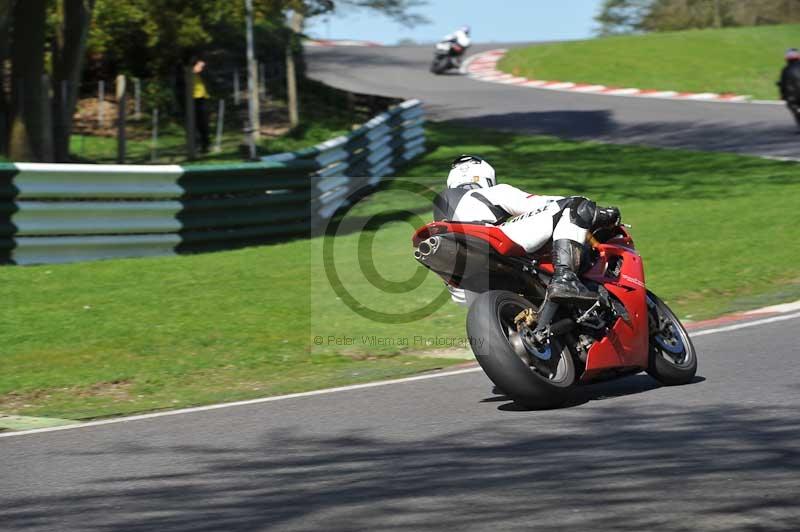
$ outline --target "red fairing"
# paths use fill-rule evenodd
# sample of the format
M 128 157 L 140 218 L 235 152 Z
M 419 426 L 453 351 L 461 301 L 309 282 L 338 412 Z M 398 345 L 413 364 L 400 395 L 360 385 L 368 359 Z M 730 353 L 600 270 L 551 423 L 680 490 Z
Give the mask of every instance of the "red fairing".
M 478 224 L 468 224 L 453 222 L 434 222 L 422 227 L 412 236 L 412 242 L 414 246 L 418 246 L 422 241 L 432 236 L 447 233 L 455 233 L 473 236 L 489 243 L 495 251 L 502 255 L 509 256 L 523 256 L 526 254 L 524 249 L 513 241 L 499 228 L 495 226 Z
M 620 318 L 604 338 L 593 345 L 589 351 L 585 372 L 582 377 L 583 381 L 591 380 L 607 369 L 624 367 L 645 369 L 648 364 L 649 337 L 648 330 L 648 318 L 643 266 L 641 258 L 632 247 L 632 241 L 629 236 L 614 238 L 614 244 L 604 244 L 597 247 L 601 257 L 590 271 L 586 273 L 584 277 L 603 284 L 607 290 L 624 304 L 631 318 L 631 326 Z M 622 258 L 622 267 L 618 278 L 605 271 L 609 260 L 614 257 Z
M 624 226 L 621 226 L 617 229 L 619 233 L 607 242 L 606 245 L 618 245 L 629 248 L 634 249 L 634 243 L 632 238 Z
M 649 345 L 648 316 L 645 281 L 642 259 L 635 250 L 633 240 L 625 230 L 620 227 L 620 233 L 606 243 L 595 246 L 600 256 L 594 265 L 583 277 L 601 284 L 614 296 L 623 303 L 631 319 L 631 324 L 619 318 L 604 338 L 593 345 L 589 350 L 586 368 L 580 380 L 587 382 L 601 376 L 609 370 L 646 369 L 648 365 Z M 419 229 L 412 238 L 415 247 L 431 236 L 448 233 L 469 235 L 487 241 L 498 254 L 508 256 L 526 256 L 524 249 L 509 238 L 497 227 L 489 225 L 442 222 L 434 222 Z M 552 260 L 546 248 L 531 257 L 537 260 L 537 270 L 549 273 L 553 272 Z M 612 263 L 620 260 L 622 264 L 617 276 Z

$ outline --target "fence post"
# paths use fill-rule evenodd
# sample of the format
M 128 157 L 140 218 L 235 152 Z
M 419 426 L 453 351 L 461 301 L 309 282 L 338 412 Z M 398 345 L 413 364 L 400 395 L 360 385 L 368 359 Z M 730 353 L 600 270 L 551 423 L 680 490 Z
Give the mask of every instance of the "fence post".
M 191 65 L 184 68 L 185 92 L 185 120 L 187 147 L 187 156 L 189 160 L 195 159 L 196 153 L 196 130 L 194 104 L 193 98 L 194 78 L 194 73 Z
M 233 82 L 234 102 L 235 106 L 239 107 L 240 101 L 240 84 L 239 73 L 238 69 L 235 69 L 233 75 Z
M 158 156 L 157 152 L 158 138 L 159 114 L 158 108 L 157 107 L 152 110 L 152 127 L 151 150 L 151 162 L 156 162 Z
M 259 63 L 259 95 L 262 102 L 266 105 L 267 96 L 266 87 L 266 74 L 265 67 L 264 63 Z
M 295 64 L 291 47 L 287 48 L 287 94 L 289 113 L 290 127 L 293 129 L 299 125 L 299 104 L 297 88 Z
M 301 32 L 304 24 L 304 16 L 295 10 L 292 14 L 290 25 L 291 33 L 286 48 L 286 65 L 287 87 L 287 95 L 289 110 L 290 125 L 294 130 L 299 124 L 299 104 L 297 86 L 296 69 L 293 46 L 296 39 L 296 35 Z
M 218 107 L 217 124 L 215 152 L 220 152 L 221 148 L 223 129 L 224 118 L 225 108 L 225 100 L 220 98 Z
M 69 111 L 68 107 L 69 97 L 69 82 L 66 80 L 61 80 L 61 100 L 60 102 L 62 110 L 62 117 L 63 125 L 67 123 L 69 119 Z
M 54 121 L 58 121 L 58 117 L 53 117 L 53 110 L 54 104 L 51 95 L 52 91 L 51 80 L 48 74 L 43 74 L 41 86 L 41 102 L 45 103 L 42 115 L 43 128 L 43 133 L 40 139 L 41 144 L 38 148 L 38 152 L 42 158 L 43 162 L 54 162 L 55 156 L 54 130 L 53 126 Z
M 117 164 L 124 164 L 126 153 L 126 79 L 125 75 L 118 75 L 116 79 L 116 96 L 118 107 L 117 136 Z
M 134 117 L 137 121 L 141 119 L 141 81 L 139 78 L 135 78 L 134 81 L 135 102 L 134 103 Z
M 100 80 L 98 83 L 98 127 L 103 128 L 105 124 L 104 115 L 105 86 L 104 80 Z
M 68 125 L 70 120 L 68 104 L 69 100 L 69 82 L 66 80 L 60 80 L 60 91 L 59 112 L 56 118 L 58 124 L 55 129 L 57 133 L 54 142 L 56 160 L 60 162 L 68 161 L 70 152 L 70 136 L 68 132 Z
M 252 137 L 250 141 L 253 145 L 260 139 L 260 118 L 258 88 L 258 70 L 254 50 L 253 21 L 253 0 L 245 0 L 246 16 L 247 68 L 248 66 L 247 84 L 248 102 L 249 120 L 249 135 Z
M 248 116 L 245 120 L 245 126 L 244 131 L 246 139 L 246 143 L 248 151 L 249 160 L 255 160 L 257 152 L 255 139 L 253 127 Z

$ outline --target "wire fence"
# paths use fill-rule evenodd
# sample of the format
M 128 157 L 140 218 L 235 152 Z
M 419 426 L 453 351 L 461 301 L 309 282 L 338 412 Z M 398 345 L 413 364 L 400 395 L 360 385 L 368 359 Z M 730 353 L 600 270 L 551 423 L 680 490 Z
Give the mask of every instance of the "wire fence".
M 287 109 L 280 88 L 285 82 L 283 70 L 260 64 L 256 88 L 259 124 L 254 128 L 248 121 L 249 94 L 246 70 L 238 69 L 204 73 L 203 78 L 208 94 L 195 99 L 192 93 L 192 80 L 177 75 L 172 79 L 143 79 L 121 76 L 73 85 L 63 81 L 58 91 L 51 87 L 50 96 L 66 99 L 68 94 L 77 94 L 77 101 L 72 121 L 72 133 L 69 149 L 71 159 L 76 162 L 168 164 L 198 159 L 212 161 L 246 159 L 249 132 L 255 128 L 256 138 L 267 140 L 285 134 L 289 128 Z M 67 118 L 54 116 L 55 120 Z
M 223 163 L 255 159 L 275 152 L 295 150 L 347 132 L 355 124 L 362 123 L 396 103 L 392 99 L 341 91 L 304 78 L 302 58 L 298 58 L 300 121 L 293 129 L 286 100 L 287 86 L 285 59 L 265 61 L 258 65 L 254 90 L 248 90 L 247 70 L 229 63 L 209 68 L 200 76 L 207 90 L 195 95 L 195 75 L 186 67 L 176 68 L 172 75 L 150 79 L 119 75 L 111 71 L 94 71 L 90 79 L 74 84 L 67 81 L 51 81 L 46 74 L 33 90 L 8 70 L 0 68 L 0 126 L 7 126 L 18 110 L 36 108 L 44 110 L 33 156 L 46 160 L 79 163 L 180 164 L 187 162 Z M 252 102 L 258 107 L 257 119 L 252 125 L 248 109 Z

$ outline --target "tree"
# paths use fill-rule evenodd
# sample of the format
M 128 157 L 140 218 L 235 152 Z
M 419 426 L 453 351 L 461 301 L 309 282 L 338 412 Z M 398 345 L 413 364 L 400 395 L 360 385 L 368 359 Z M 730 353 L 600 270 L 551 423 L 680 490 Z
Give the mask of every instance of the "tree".
M 656 31 L 668 31 L 695 28 L 728 27 L 788 23 L 800 21 L 800 1 L 796 0 L 657 0 L 642 22 L 642 29 Z
M 69 139 L 72 131 L 73 117 L 79 93 L 77 89 L 79 85 L 85 56 L 87 41 L 95 0 L 63 0 L 62 10 L 53 45 L 53 116 L 54 156 L 57 161 L 66 161 L 69 157 Z
M 174 75 L 176 68 L 191 53 L 213 46 L 221 56 L 244 58 L 244 2 L 240 0 L 16 0 L 0 0 L 0 149 L 15 160 L 67 161 L 72 122 L 87 55 L 101 58 L 112 72 L 167 79 Z M 425 3 L 419 0 L 253 0 L 256 22 L 256 39 L 260 44 L 260 58 L 285 55 L 287 65 L 293 67 L 305 18 L 348 9 L 367 9 L 381 13 L 405 24 L 421 23 L 424 19 L 412 10 Z M 298 15 L 292 20 L 294 32 L 287 27 L 286 14 L 291 11 Z
M 11 23 L 16 2 L 16 0 L 9 0 L 5 2 L 0 2 L 0 65 L 5 65 L 10 53 L 10 49 Z M 9 114 L 10 110 L 8 105 L 4 96 L 7 91 L 5 75 L 0 75 L 0 152 L 5 152 L 7 147 L 7 138 L 6 134 L 9 129 L 9 123 L 10 119 Z M 0 72 L 4 72 L 4 69 L 0 69 Z
M 800 22 L 800 0 L 605 0 L 600 12 L 595 20 L 601 24 L 598 33 L 605 35 L 643 31 L 670 31 L 697 28 L 718 28 L 725 27 Z
M 383 15 L 405 26 L 410 27 L 415 25 L 427 23 L 428 21 L 425 17 L 411 10 L 427 5 L 427 2 L 422 0 L 337 0 L 334 4 L 332 10 L 362 9 L 366 9 Z
M 5 101 L 6 89 L 0 85 L 0 148 L 15 160 L 50 161 L 67 159 L 69 134 L 77 96 L 76 86 L 80 78 L 88 31 L 94 0 L 19 0 L 3 2 L 0 6 L 0 64 L 10 60 L 10 101 Z M 51 86 L 53 93 L 51 108 Z M 48 38 L 52 41 L 47 48 Z
M 600 24 L 597 33 L 602 36 L 630 33 L 640 31 L 642 22 L 652 8 L 654 0 L 605 0 L 599 13 L 594 20 Z
M 284 11 L 289 12 L 288 16 L 290 20 L 289 25 L 293 36 L 287 45 L 286 59 L 287 81 L 287 89 L 290 120 L 292 127 L 296 127 L 299 123 L 299 99 L 297 93 L 297 83 L 294 50 L 299 47 L 298 39 L 300 38 L 306 19 L 313 17 L 332 13 L 342 9 L 367 9 L 384 15 L 408 27 L 418 24 L 423 24 L 429 21 L 423 16 L 410 10 L 427 4 L 427 2 L 420 0 L 277 0 L 276 4 Z
M 45 38 L 46 0 L 25 0 L 16 2 L 13 11 L 13 21 L 11 58 L 12 110 L 8 153 L 12 160 L 31 161 L 51 161 L 53 157 L 52 148 L 52 135 L 49 129 L 49 113 L 47 108 L 45 71 L 44 66 Z

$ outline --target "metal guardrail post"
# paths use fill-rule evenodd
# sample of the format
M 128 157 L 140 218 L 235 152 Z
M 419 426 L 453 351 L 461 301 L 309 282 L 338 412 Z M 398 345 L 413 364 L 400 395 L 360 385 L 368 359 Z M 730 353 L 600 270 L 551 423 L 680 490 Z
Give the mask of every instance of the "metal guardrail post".
M 126 78 L 123 74 L 116 77 L 116 98 L 118 106 L 117 135 L 117 164 L 124 164 L 126 155 L 126 122 L 127 118 L 126 107 L 127 102 L 126 87 Z
M 194 82 L 194 74 L 191 65 L 184 68 L 184 82 L 185 88 L 184 92 L 185 108 L 185 120 L 187 151 L 187 159 L 194 160 L 196 156 L 196 129 L 193 90 Z

